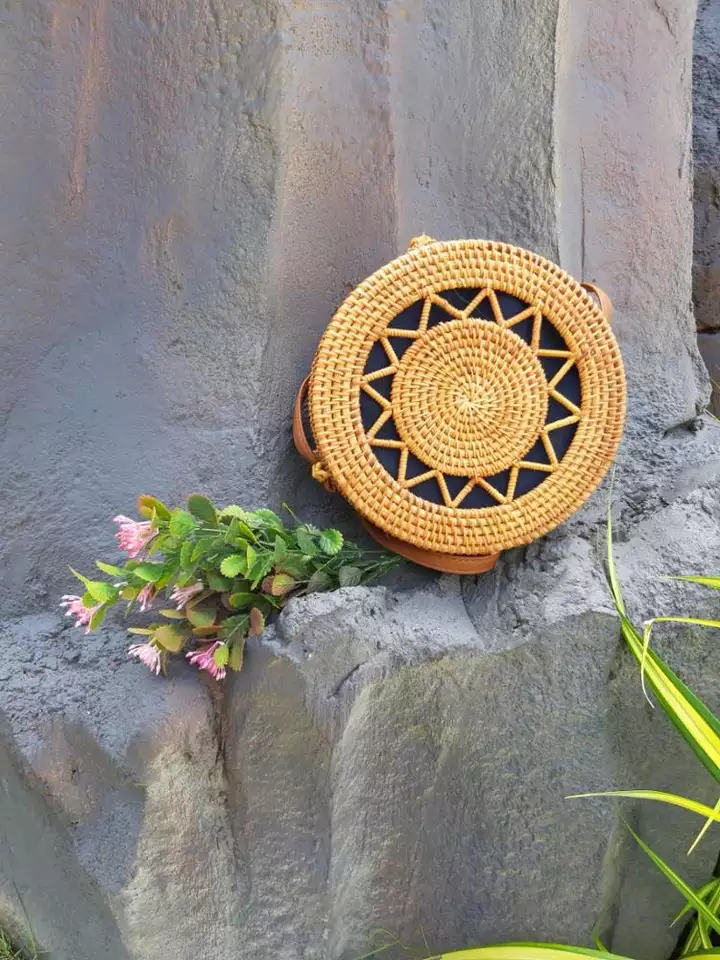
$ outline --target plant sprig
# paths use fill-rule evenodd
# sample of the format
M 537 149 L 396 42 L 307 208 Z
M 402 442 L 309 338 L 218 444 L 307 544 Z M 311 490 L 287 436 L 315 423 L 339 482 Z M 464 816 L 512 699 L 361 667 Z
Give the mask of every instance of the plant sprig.
M 131 627 L 128 632 L 148 638 L 128 650 L 156 673 L 166 669 L 168 655 L 184 653 L 191 662 L 221 680 L 228 669 L 241 670 L 246 639 L 261 634 L 268 618 L 280 610 L 290 597 L 362 584 L 386 573 L 401 561 L 383 551 L 366 551 L 348 540 L 337 529 L 321 529 L 301 521 L 287 508 L 295 523 L 291 529 L 269 508 L 249 512 L 234 504 L 218 510 L 207 497 L 195 493 L 188 498 L 186 508 L 171 509 L 152 496 L 138 497 L 139 522 L 123 516 L 116 517 L 118 545 L 129 554 L 126 562 L 117 565 L 96 561 L 97 568 L 113 581 L 92 580 L 72 569 L 86 589 L 82 596 L 65 596 L 62 604 L 88 632 L 99 628 L 111 607 L 125 601 L 126 611 L 155 609 L 163 619 L 143 627 Z M 161 607 L 157 604 L 163 591 L 175 606 Z

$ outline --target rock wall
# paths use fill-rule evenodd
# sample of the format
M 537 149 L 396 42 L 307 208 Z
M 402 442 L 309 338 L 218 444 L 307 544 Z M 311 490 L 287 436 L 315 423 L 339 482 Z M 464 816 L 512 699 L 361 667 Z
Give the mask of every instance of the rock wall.
M 694 200 L 695 218 L 693 296 L 701 352 L 713 379 L 720 382 L 720 253 L 720 8 L 711 0 L 699 0 L 696 26 L 693 69 L 694 74 L 693 95 L 694 114 L 693 137 L 694 161 Z M 713 411 L 720 414 L 720 396 L 716 388 L 713 398 Z
M 50 960 L 88 960 L 98 953 L 141 960 L 167 958 L 349 960 L 367 951 L 379 926 L 425 953 L 508 938 L 588 943 L 595 921 L 610 948 L 642 960 L 669 955 L 677 896 L 626 837 L 612 801 L 565 801 L 569 793 L 615 786 L 656 786 L 712 801 L 713 785 L 660 713 L 646 706 L 611 612 L 601 566 L 606 487 L 564 527 L 475 580 L 407 573 L 396 583 L 296 601 L 249 652 L 246 670 L 218 690 L 179 665 L 161 682 L 127 659 L 122 625 L 86 639 L 50 611 L 66 584 L 65 563 L 78 567 L 112 547 L 108 519 L 145 490 L 172 500 L 199 486 L 219 500 L 292 500 L 357 531 L 351 517 L 308 480 L 288 442 L 291 399 L 333 308 L 351 287 L 419 234 L 488 236 L 532 247 L 611 292 L 630 388 L 630 415 L 614 486 L 619 568 L 634 616 L 676 611 L 713 615 L 712 599 L 661 579 L 664 573 L 711 571 L 719 554 L 720 436 L 697 418 L 709 395 L 692 317 L 691 82 L 694 6 L 680 0 L 545 0 L 530 7 L 501 0 L 352 0 L 348 3 L 209 0 L 183 8 L 166 0 L 8 0 L 2 42 L 10 91 L 5 105 L 2 381 L 3 605 L 0 706 L 9 721 L 1 739 L 17 759 L 0 758 L 0 921 L 22 928 L 22 903 Z M 632 805 L 624 813 L 689 882 L 703 883 L 717 859 L 712 843 L 684 862 L 694 825 L 683 813 Z M 677 670 L 712 705 L 719 703 L 711 634 L 666 632 L 658 642 Z

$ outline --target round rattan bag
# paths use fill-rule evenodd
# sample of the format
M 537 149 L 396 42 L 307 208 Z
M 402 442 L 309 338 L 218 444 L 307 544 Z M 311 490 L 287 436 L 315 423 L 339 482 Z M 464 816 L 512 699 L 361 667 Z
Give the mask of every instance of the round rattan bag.
M 491 568 L 500 551 L 533 541 L 569 517 L 597 487 L 614 458 L 623 431 L 626 397 L 622 359 L 610 326 L 611 300 L 594 285 L 578 283 L 558 267 L 533 253 L 500 243 L 472 240 L 437 242 L 423 236 L 412 242 L 410 250 L 366 279 L 346 298 L 320 341 L 310 375 L 298 392 L 293 429 L 297 449 L 313 464 L 313 476 L 347 498 L 378 542 L 417 563 L 448 572 L 478 573 Z M 309 444 L 302 424 L 305 397 L 315 446 Z

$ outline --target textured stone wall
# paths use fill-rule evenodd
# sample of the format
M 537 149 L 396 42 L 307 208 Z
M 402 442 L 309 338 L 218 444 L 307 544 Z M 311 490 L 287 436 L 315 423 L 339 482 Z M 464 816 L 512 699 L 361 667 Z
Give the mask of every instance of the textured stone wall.
M 678 611 L 718 617 L 711 599 L 663 579 L 664 574 L 714 569 L 719 550 L 720 437 L 696 418 L 709 396 L 692 314 L 691 85 L 694 8 L 684 0 L 547 0 L 529 5 L 496 0 L 201 1 L 187 6 L 160 0 L 7 0 L 1 41 L 6 74 L 3 244 L 0 467 L 4 512 L 0 700 L 9 759 L 0 753 L 0 921 L 22 926 L 24 904 L 50 960 L 113 958 L 348 960 L 364 953 L 377 926 L 433 951 L 505 939 L 544 938 L 587 945 L 595 920 L 609 947 L 641 960 L 668 956 L 677 896 L 626 837 L 613 802 L 564 800 L 569 793 L 615 786 L 672 789 L 712 802 L 715 788 L 659 711 L 646 706 L 609 605 L 600 556 L 607 487 L 553 536 L 503 557 L 494 572 L 476 581 L 407 572 L 395 584 L 296 601 L 249 651 L 247 669 L 218 691 L 178 664 L 164 682 L 128 660 L 122 625 L 86 640 L 53 612 L 68 560 L 77 568 L 112 547 L 108 520 L 144 490 L 172 500 L 193 489 L 251 505 L 284 498 L 358 532 L 352 517 L 311 482 L 289 446 L 292 397 L 333 308 L 350 288 L 418 235 L 490 237 L 529 246 L 610 292 L 628 375 L 631 408 L 614 487 L 620 571 L 633 615 Z M 694 824 L 678 811 L 634 805 L 624 809 L 639 830 L 691 883 L 703 883 L 716 861 L 712 843 L 685 862 Z M 719 702 L 711 635 L 685 632 L 658 638 L 673 666 L 715 707 Z
M 693 93 L 694 123 L 693 127 L 695 235 L 694 241 L 693 297 L 701 352 L 714 381 L 720 382 L 720 248 L 720 7 L 712 0 L 699 0 L 693 66 Z M 716 389 L 713 396 L 713 411 L 720 414 L 720 392 Z

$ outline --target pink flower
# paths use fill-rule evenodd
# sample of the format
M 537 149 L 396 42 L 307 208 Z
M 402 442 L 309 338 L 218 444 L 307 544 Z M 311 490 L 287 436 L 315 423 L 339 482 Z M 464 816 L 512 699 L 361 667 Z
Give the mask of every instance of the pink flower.
M 120 549 L 126 551 L 130 558 L 134 558 L 143 551 L 149 541 L 156 536 L 157 531 L 152 529 L 151 521 L 139 522 L 119 514 L 113 521 L 119 525 L 119 529 L 115 536 Z
M 177 602 L 176 610 L 181 610 L 186 605 L 190 599 L 204 589 L 203 584 L 199 582 L 196 584 L 182 588 L 176 586 L 173 590 L 170 596 L 170 600 Z
M 187 653 L 186 656 L 190 663 L 197 665 L 198 669 L 208 671 L 214 678 L 219 680 L 224 679 L 226 675 L 226 671 L 225 667 L 218 667 L 213 658 L 215 652 L 222 644 L 219 640 L 213 643 Z
M 75 627 L 86 626 L 86 634 L 90 632 L 90 623 L 93 617 L 103 604 L 99 603 L 92 607 L 85 607 L 80 597 L 72 595 L 63 595 L 61 604 L 59 605 L 66 608 L 65 616 L 74 616 L 76 619 Z
M 154 588 L 153 584 L 148 584 L 141 589 L 136 599 L 140 604 L 140 608 L 141 612 L 145 612 L 151 606 L 154 595 Z
M 160 651 L 154 646 L 149 643 L 131 645 L 128 650 L 128 654 L 138 659 L 157 675 L 159 675 L 162 664 L 162 657 Z

